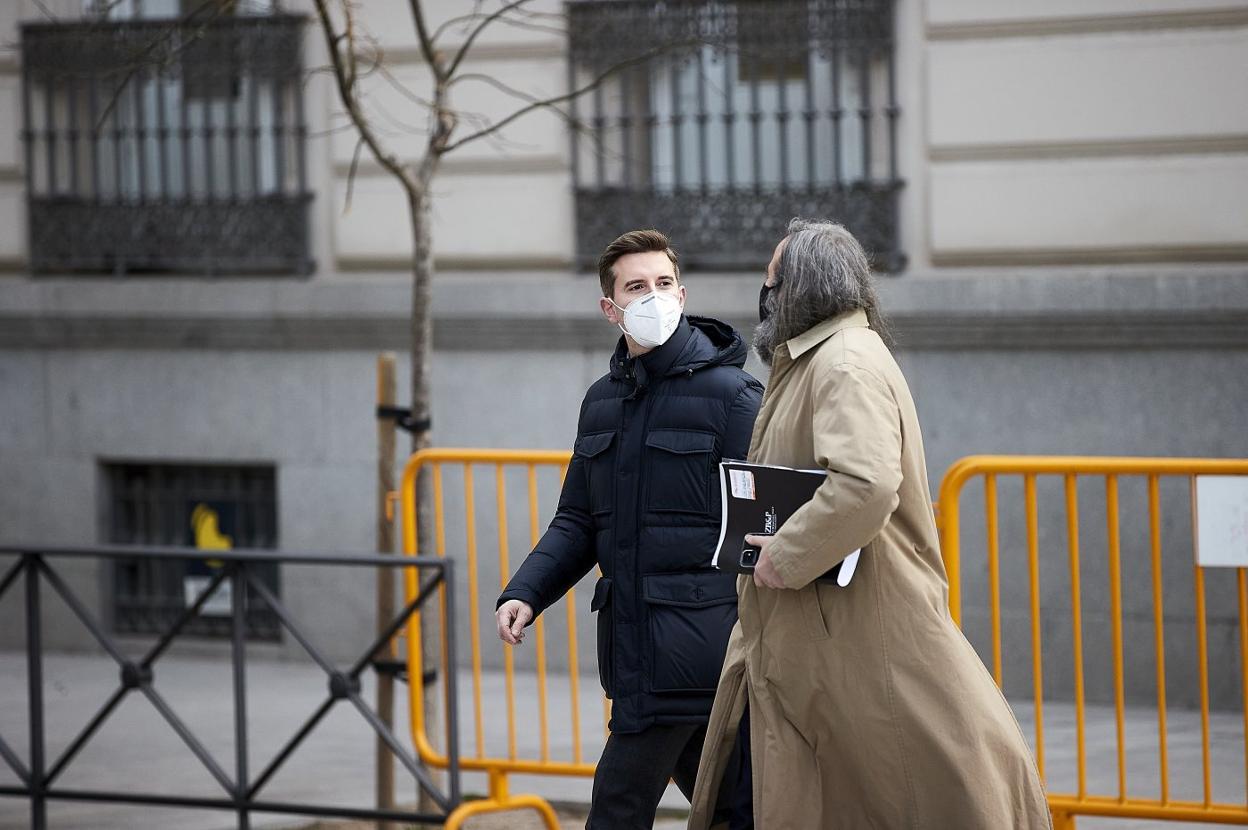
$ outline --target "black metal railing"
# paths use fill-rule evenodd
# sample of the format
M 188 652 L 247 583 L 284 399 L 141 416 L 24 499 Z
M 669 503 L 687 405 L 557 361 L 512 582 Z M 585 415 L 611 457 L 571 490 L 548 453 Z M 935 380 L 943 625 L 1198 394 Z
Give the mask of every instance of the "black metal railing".
M 859 237 L 881 270 L 898 271 L 905 265 L 898 234 L 899 177 L 896 140 L 899 114 L 894 73 L 892 0 L 688 0 L 678 3 L 649 0 L 574 0 L 569 5 L 570 84 L 579 87 L 607 77 L 574 111 L 573 165 L 576 188 L 577 257 L 582 266 L 592 266 L 602 248 L 622 230 L 654 226 L 669 232 L 687 265 L 761 269 L 792 216 L 826 217 L 843 223 Z
M 460 802 L 455 672 L 446 671 L 447 789 L 439 788 L 424 767 L 360 696 L 360 676 L 385 653 L 392 638 L 439 587 L 452 585 L 452 564 L 450 560 L 377 555 L 317 554 L 251 550 L 216 551 L 225 566 L 199 596 L 140 658 L 128 657 L 53 566 L 49 560 L 83 557 L 109 559 L 141 557 L 193 560 L 204 556 L 198 549 L 115 546 L 56 548 L 41 546 L 0 546 L 0 555 L 18 557 L 0 579 L 0 599 L 20 578 L 24 582 L 29 708 L 29 755 L 25 761 L 0 735 L 0 758 L 15 772 L 22 786 L 0 786 L 0 795 L 29 798 L 32 830 L 46 830 L 48 801 L 85 801 L 234 811 L 240 830 L 249 829 L 252 812 L 361 819 L 384 819 L 441 824 Z M 260 797 L 265 785 L 339 701 L 348 701 L 366 720 L 441 812 L 431 813 L 269 801 Z M 337 667 L 308 638 L 286 608 L 259 577 L 255 568 L 278 563 L 296 566 L 402 567 L 416 569 L 419 589 L 413 600 L 400 610 L 362 654 L 345 669 Z M 137 792 L 102 791 L 56 786 L 57 781 L 99 729 L 132 691 L 146 698 L 225 791 L 217 798 Z M 234 769 L 231 775 L 154 687 L 155 664 L 215 590 L 226 579 L 232 582 L 231 651 L 234 709 Z M 257 776 L 250 773 L 246 674 L 245 605 L 248 589 L 274 611 L 284 627 L 326 674 L 328 695 Z M 120 667 L 120 683 L 89 722 L 54 760 L 47 753 L 43 672 L 43 630 L 41 586 L 48 585 Z M 456 665 L 456 640 L 453 626 L 445 631 L 447 665 Z M 453 620 L 454 589 L 444 591 L 445 613 Z
M 28 23 L 21 26 L 22 84 L 30 266 L 33 272 L 80 272 L 305 273 L 311 270 L 308 227 L 310 196 L 306 179 L 302 41 L 303 17 L 282 14 L 266 16 L 218 16 L 207 19 L 103 20 Z

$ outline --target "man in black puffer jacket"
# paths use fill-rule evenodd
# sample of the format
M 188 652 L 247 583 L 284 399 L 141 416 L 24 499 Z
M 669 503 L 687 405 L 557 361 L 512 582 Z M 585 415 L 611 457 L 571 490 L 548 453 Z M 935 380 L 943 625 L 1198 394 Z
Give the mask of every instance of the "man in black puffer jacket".
M 554 520 L 499 597 L 496 615 L 500 638 L 514 646 L 530 623 L 596 565 L 602 569 L 590 607 L 596 613 L 599 677 L 612 702 L 611 733 L 596 771 L 588 828 L 649 828 L 669 777 L 690 796 L 727 641 L 736 617 L 735 573 L 715 570 L 710 564 L 718 536 L 721 510 L 717 466 L 722 458 L 745 459 L 763 386 L 742 369 L 748 350 L 738 332 L 716 319 L 683 316 L 685 289 L 680 283 L 677 258 L 664 235 L 653 230 L 627 233 L 607 247 L 599 262 L 603 315 L 625 332 L 611 360 L 610 372 L 591 386 L 582 402 L 574 451 Z

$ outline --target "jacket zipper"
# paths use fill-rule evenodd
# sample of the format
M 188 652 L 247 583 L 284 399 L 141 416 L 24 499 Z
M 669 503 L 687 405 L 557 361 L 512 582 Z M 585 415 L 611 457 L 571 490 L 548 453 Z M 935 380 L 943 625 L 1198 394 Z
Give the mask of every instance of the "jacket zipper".
M 645 500 L 648 496 L 649 480 L 647 473 L 647 460 L 646 441 L 652 397 L 653 387 L 648 387 L 642 404 L 641 433 L 642 442 L 638 462 L 638 478 L 637 497 L 635 507 L 634 550 L 634 618 L 640 624 L 643 613 L 648 618 L 648 612 L 645 607 L 640 562 L 641 557 L 640 540 Z M 641 651 L 642 661 L 638 692 L 645 687 L 648 674 L 647 662 L 652 649 L 644 647 L 647 642 L 649 626 L 647 625 L 642 637 L 643 647 Z

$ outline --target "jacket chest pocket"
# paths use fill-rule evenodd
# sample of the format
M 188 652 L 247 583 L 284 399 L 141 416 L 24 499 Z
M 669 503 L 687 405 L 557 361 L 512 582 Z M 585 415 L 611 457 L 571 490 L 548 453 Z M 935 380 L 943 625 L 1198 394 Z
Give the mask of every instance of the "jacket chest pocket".
M 714 461 L 715 435 L 709 432 L 661 429 L 651 431 L 646 438 L 648 491 L 645 506 L 648 511 L 708 514 L 711 508 L 711 490 L 715 480 Z
M 609 513 L 613 508 L 615 489 L 614 459 L 616 454 L 609 451 L 615 436 L 615 432 L 602 432 L 582 436 L 575 442 L 574 453 L 581 457 L 585 467 L 590 509 L 593 514 Z
M 737 597 L 734 574 L 702 572 L 647 575 L 643 577 L 643 595 L 649 620 L 650 646 L 650 691 L 661 693 L 686 693 L 705 694 L 714 692 L 717 686 L 730 633 L 737 619 Z

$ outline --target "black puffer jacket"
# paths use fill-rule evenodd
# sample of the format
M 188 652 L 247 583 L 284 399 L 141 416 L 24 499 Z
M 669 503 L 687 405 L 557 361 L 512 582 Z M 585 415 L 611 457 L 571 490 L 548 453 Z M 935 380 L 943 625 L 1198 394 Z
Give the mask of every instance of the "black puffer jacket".
M 735 575 L 710 568 L 721 512 L 717 467 L 721 458 L 745 459 L 763 386 L 742 369 L 748 350 L 739 334 L 718 320 L 688 316 L 663 346 L 630 360 L 621 337 L 608 374 L 591 385 L 582 404 L 575 447 L 556 514 L 546 533 L 512 578 L 497 603 L 520 598 L 540 614 L 597 564 L 602 570 L 590 607 L 596 612 L 599 676 L 613 706 L 610 728 L 616 732 L 637 732 L 654 723 L 703 722 L 708 718 L 730 630 L 736 619 Z

